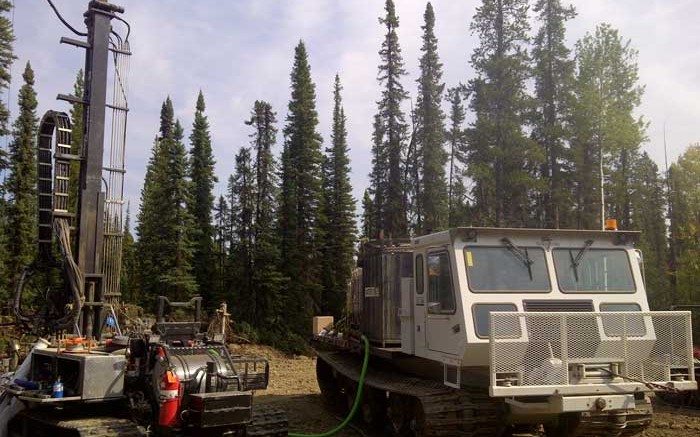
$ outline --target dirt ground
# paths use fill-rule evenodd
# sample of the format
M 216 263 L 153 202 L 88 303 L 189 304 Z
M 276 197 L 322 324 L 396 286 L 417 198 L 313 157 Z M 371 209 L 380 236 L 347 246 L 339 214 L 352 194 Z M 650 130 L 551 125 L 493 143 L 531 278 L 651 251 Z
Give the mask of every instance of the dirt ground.
M 256 404 L 277 407 L 286 411 L 289 418 L 289 428 L 291 432 L 314 433 L 326 431 L 337 425 L 343 418 L 337 415 L 330 406 L 324 405 L 316 380 L 315 371 L 315 358 L 302 356 L 288 356 L 268 347 L 255 345 L 234 346 L 233 351 L 244 354 L 266 357 L 270 362 L 270 383 L 268 389 L 257 393 L 255 399 Z M 700 437 L 700 411 L 682 411 L 668 407 L 657 408 L 653 425 L 645 431 L 644 436 L 649 437 Z M 336 435 L 343 437 L 358 436 L 371 436 L 370 432 L 355 426 Z

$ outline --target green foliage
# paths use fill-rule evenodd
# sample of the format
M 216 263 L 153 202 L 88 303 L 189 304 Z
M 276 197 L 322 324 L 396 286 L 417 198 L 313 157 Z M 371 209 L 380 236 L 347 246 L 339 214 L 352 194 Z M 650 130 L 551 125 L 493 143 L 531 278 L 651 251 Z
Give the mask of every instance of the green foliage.
M 13 43 L 15 39 L 12 23 L 7 15 L 11 11 L 13 6 L 11 0 L 0 0 L 0 92 L 9 88 L 11 77 L 10 72 L 13 62 L 16 58 L 13 51 Z M 9 134 L 7 126 L 10 115 L 9 109 L 5 103 L 7 99 L 1 99 L 0 106 L 0 136 L 4 136 Z M 5 163 L 2 155 L 0 151 L 0 171 L 4 168 Z
M 251 291 L 253 295 L 254 309 L 251 321 L 257 324 L 272 326 L 280 324 L 282 275 L 279 270 L 280 259 L 279 238 L 276 231 L 275 215 L 277 208 L 277 181 L 275 173 L 276 164 L 272 154 L 272 148 L 276 142 L 276 115 L 268 102 L 256 101 L 247 124 L 253 127 L 254 131 L 251 135 L 251 145 L 255 153 L 253 169 L 255 174 L 255 187 L 252 259 L 253 267 L 251 285 Z
M 283 149 L 281 173 L 281 189 L 279 215 L 279 225 L 281 240 L 281 271 L 289 280 L 285 287 L 283 298 L 284 318 L 292 332 L 302 335 L 307 333 L 311 317 L 320 307 L 321 284 L 320 277 L 320 231 L 319 227 L 322 197 L 321 192 L 321 165 L 323 157 L 321 150 L 321 137 L 317 130 L 318 121 L 316 109 L 315 85 L 312 80 L 305 45 L 301 41 L 295 49 L 294 64 L 291 75 L 291 97 L 284 131 L 285 141 Z
M 418 236 L 427 231 L 435 232 L 445 228 L 448 224 L 448 192 L 444 170 L 448 157 L 444 149 L 445 138 L 444 113 L 441 108 L 444 85 L 441 81 L 442 77 L 442 66 L 437 51 L 437 39 L 435 35 L 435 17 L 432 5 L 428 1 L 424 15 L 422 55 L 420 59 L 420 76 L 418 80 L 418 91 L 416 111 L 417 120 L 416 145 L 416 154 L 419 158 L 419 169 L 420 177 L 419 190 L 416 197 L 419 206 L 416 223 L 416 231 Z
M 399 79 L 406 74 L 396 31 L 399 25 L 393 0 L 386 0 L 385 6 L 386 14 L 384 18 L 380 18 L 380 23 L 386 27 L 386 34 L 379 53 L 382 62 L 379 66 L 378 80 L 383 86 L 382 96 L 378 103 L 378 110 L 374 120 L 372 155 L 372 170 L 370 174 L 370 190 L 374 203 L 375 224 L 371 227 L 377 232 L 393 237 L 408 236 L 408 229 L 404 180 L 403 156 L 406 151 L 407 126 L 401 104 L 408 96 Z M 371 235 L 374 239 L 380 235 Z
M 632 220 L 631 227 L 642 232 L 640 240 L 636 247 L 643 252 L 645 271 L 645 284 L 650 304 L 654 310 L 667 310 L 671 303 L 669 291 L 669 273 L 667 263 L 669 255 L 665 217 L 666 205 L 666 195 L 664 188 L 664 182 L 659 174 L 658 167 L 645 151 L 633 161 L 630 180 L 631 216 Z
M 37 235 L 37 202 L 36 187 L 37 183 L 36 154 L 35 144 L 38 126 L 38 120 L 36 115 L 37 101 L 34 89 L 34 73 L 28 61 L 23 74 L 24 84 L 20 89 L 18 99 L 19 113 L 14 123 L 13 137 L 10 145 L 9 172 L 5 187 L 8 195 L 7 216 L 7 249 L 8 253 L 7 272 L 9 279 L 9 287 L 11 291 L 23 268 L 34 260 L 36 249 L 35 242 Z
M 326 148 L 326 154 L 323 167 L 323 209 L 322 234 L 323 238 L 322 255 L 322 276 L 323 292 L 321 302 L 321 313 L 334 315 L 337 320 L 343 314 L 346 293 L 350 282 L 353 262 L 355 235 L 355 224 L 354 219 L 355 203 L 350 182 L 350 164 L 348 153 L 346 118 L 342 104 L 340 77 L 336 74 L 334 88 L 334 98 L 333 121 L 331 137 L 332 141 L 331 147 Z
M 463 126 L 466 116 L 462 98 L 464 87 L 458 86 L 448 90 L 447 100 L 450 104 L 449 121 L 449 129 L 444 133 L 449 146 L 448 210 L 448 227 L 465 226 L 470 225 L 469 205 L 466 198 L 467 194 L 463 179 L 464 173 L 462 165 L 466 165 L 467 141 L 467 133 Z
M 0 94 L 9 87 L 11 66 L 15 58 L 13 51 L 13 43 L 15 39 L 11 22 L 7 15 L 11 10 L 12 6 L 12 2 L 8 0 L 0 0 Z M 0 185 L 0 299 L 4 299 L 8 294 L 9 271 L 7 271 L 8 255 L 7 240 L 8 236 L 6 231 L 9 225 L 9 218 L 7 214 L 7 203 L 5 197 L 6 188 Z M 9 109 L 5 104 L 6 99 L 0 99 L 0 137 L 8 134 Z M 0 149 L 0 174 L 6 170 L 8 157 L 4 149 Z
M 214 278 L 214 228 L 212 224 L 212 211 L 214 200 L 213 189 L 217 179 L 214 173 L 215 162 L 212 150 L 208 119 L 204 113 L 205 109 L 204 97 L 201 90 L 198 96 L 190 140 L 191 147 L 190 156 L 189 177 L 191 181 L 188 208 L 194 222 L 191 235 L 193 243 L 192 271 L 207 307 L 215 307 L 217 304 L 213 296 L 215 287 Z
M 631 200 L 629 196 L 630 188 L 631 166 L 640 145 L 645 139 L 646 122 L 641 118 L 635 118 L 633 112 L 640 102 L 643 89 L 638 83 L 637 51 L 631 48 L 629 41 L 625 42 L 615 29 L 606 24 L 598 25 L 594 34 L 589 33 L 576 43 L 577 74 L 575 90 L 576 99 L 573 110 L 573 136 L 572 140 L 574 173 L 577 201 L 577 227 L 582 228 L 600 228 L 605 217 L 601 217 L 601 198 L 600 169 L 608 177 L 606 207 L 610 215 L 619 218 L 621 228 L 628 228 L 631 223 Z
M 122 264 L 120 282 L 120 288 L 124 301 L 129 302 L 138 302 L 141 300 L 139 294 L 138 285 L 136 281 L 137 264 L 136 251 L 136 244 L 131 233 L 131 221 L 130 204 L 127 204 L 126 219 L 124 227 L 122 243 Z
M 174 121 L 174 113 L 171 99 L 167 98 L 161 110 L 160 136 L 156 138 L 151 159 L 148 164 L 141 196 L 141 206 L 137 231 L 139 238 L 137 249 L 140 279 L 143 303 L 149 305 L 154 303 L 157 295 L 163 294 L 176 301 L 190 298 L 197 290 L 197 284 L 192 274 L 192 265 L 193 247 L 191 240 L 193 219 L 187 207 L 190 192 L 189 183 L 186 179 L 187 165 L 185 148 L 182 142 L 183 132 L 179 122 Z
M 470 26 L 471 31 L 480 38 L 480 44 L 472 54 L 471 63 L 478 76 L 468 83 L 472 95 L 470 106 L 476 116 L 469 130 L 469 139 L 467 175 L 474 180 L 472 192 L 475 204 L 474 224 L 513 227 L 528 225 L 532 220 L 529 198 L 539 187 L 535 171 L 542 158 L 540 149 L 523 132 L 531 106 L 531 101 L 525 90 L 525 82 L 529 76 L 529 59 L 525 50 L 528 39 L 527 0 L 483 0 Z
M 79 104 L 73 104 L 70 111 L 71 125 L 71 137 L 72 141 L 71 148 L 71 153 L 80 156 L 82 152 L 83 144 L 83 105 Z M 78 208 L 78 201 L 80 166 L 80 161 L 72 161 L 70 167 L 69 196 L 70 201 L 68 210 L 72 213 L 76 213 Z M 82 69 L 77 73 L 74 85 L 73 95 L 82 99 L 84 96 L 84 73 Z
M 229 282 L 233 291 L 233 298 L 236 303 L 234 311 L 238 318 L 250 323 L 254 320 L 256 311 L 255 305 L 256 300 L 255 290 L 252 286 L 253 268 L 253 254 L 254 238 L 253 219 L 255 211 L 255 186 L 250 149 L 243 147 L 239 151 L 235 158 L 235 173 L 229 178 L 228 189 L 232 213 L 231 220 L 234 240 L 231 245 L 230 260 L 230 278 Z
M 572 189 L 569 172 L 570 153 L 568 149 L 569 127 L 567 122 L 571 116 L 571 108 L 573 101 L 573 92 L 575 63 L 570 57 L 570 51 L 565 44 L 565 23 L 576 16 L 573 6 L 564 7 L 559 0 L 538 0 L 534 7 L 541 25 L 534 39 L 534 47 L 532 53 L 534 63 L 535 97 L 532 137 L 544 151 L 544 158 L 538 171 L 540 179 L 548 182 L 537 198 L 537 215 L 535 223 L 546 228 L 570 227 L 574 225 L 573 204 L 570 193 Z
M 696 284 L 700 277 L 700 221 L 700 155 L 700 144 L 696 143 L 690 146 L 680 158 L 669 168 L 670 202 L 669 214 L 670 222 L 671 263 L 670 261 L 671 277 L 674 288 L 670 299 L 672 304 L 697 303 L 700 299 Z

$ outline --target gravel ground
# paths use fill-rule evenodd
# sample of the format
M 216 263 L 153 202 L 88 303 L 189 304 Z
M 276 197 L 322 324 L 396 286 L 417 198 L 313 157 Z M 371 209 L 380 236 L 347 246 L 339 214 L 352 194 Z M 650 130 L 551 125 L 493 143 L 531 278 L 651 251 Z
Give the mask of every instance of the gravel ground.
M 315 433 L 326 431 L 337 425 L 342 419 L 328 405 L 324 405 L 316 380 L 315 371 L 315 358 L 302 356 L 288 356 L 268 347 L 255 345 L 232 345 L 232 350 L 237 353 L 266 357 L 270 362 L 270 383 L 267 390 L 258 392 L 255 397 L 255 402 L 260 405 L 268 405 L 287 410 L 290 425 L 289 429 L 294 432 Z M 644 436 L 649 437 L 700 437 L 700 411 L 682 411 L 668 407 L 657 408 L 653 425 L 645 431 Z M 337 435 L 342 437 L 357 436 L 369 436 L 368 432 L 357 428 L 345 430 Z

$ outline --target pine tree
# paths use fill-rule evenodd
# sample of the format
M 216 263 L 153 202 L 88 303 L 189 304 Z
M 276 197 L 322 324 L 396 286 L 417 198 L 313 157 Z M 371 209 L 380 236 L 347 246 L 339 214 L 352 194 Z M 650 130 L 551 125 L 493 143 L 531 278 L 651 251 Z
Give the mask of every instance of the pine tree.
M 254 225 L 255 205 L 255 178 L 252 163 L 250 149 L 242 146 L 235 158 L 235 171 L 229 180 L 228 192 L 230 193 L 232 227 L 235 237 L 235 242 L 231 247 L 230 257 L 231 275 L 229 279 L 233 290 L 236 304 L 235 312 L 238 318 L 249 323 L 253 323 L 256 311 L 255 305 L 257 300 L 256 293 L 252 280 L 253 270 Z
M 194 220 L 194 226 L 192 236 L 194 245 L 193 256 L 193 274 L 208 307 L 213 307 L 217 304 L 214 300 L 212 294 L 216 284 L 213 282 L 215 261 L 214 254 L 214 228 L 212 224 L 212 210 L 214 202 L 213 188 L 217 180 L 214 171 L 215 162 L 212 151 L 208 120 L 205 114 L 205 103 L 201 90 L 198 96 L 191 135 L 189 139 L 191 145 L 189 174 L 190 172 L 191 187 L 189 211 Z
M 0 96 L 3 90 L 8 88 L 11 79 L 10 74 L 11 66 L 15 58 L 13 51 L 13 43 L 15 39 L 11 21 L 6 15 L 11 11 L 12 6 L 12 2 L 8 0 L 0 0 Z M 8 236 L 6 231 L 9 225 L 7 213 L 7 206 L 5 196 L 6 188 L 0 185 L 0 299 L 7 295 L 8 273 L 6 269 L 8 261 L 7 238 Z M 4 102 L 8 99 L 0 99 L 0 137 L 8 135 L 9 133 L 7 126 L 10 114 L 9 109 Z M 0 149 L 0 175 L 4 172 L 7 166 L 7 155 L 5 150 Z
M 282 157 L 279 225 L 281 236 L 281 272 L 290 279 L 284 298 L 285 320 L 294 334 L 306 334 L 311 315 L 318 310 L 320 302 L 319 218 L 321 199 L 321 167 L 322 159 L 321 144 L 322 140 L 317 130 L 318 121 L 315 106 L 315 86 L 312 80 L 305 45 L 300 41 L 295 50 L 294 64 L 291 75 L 291 86 L 292 90 L 284 132 L 285 140 Z
M 569 137 L 567 120 L 570 119 L 573 93 L 575 63 L 570 57 L 570 51 L 565 44 L 565 26 L 567 21 L 575 17 L 576 13 L 573 6 L 564 7 L 559 0 L 538 0 L 534 7 L 541 25 L 534 40 L 533 53 L 535 85 L 535 100 L 534 123 L 532 136 L 544 151 L 545 157 L 539 171 L 539 178 L 548 184 L 538 199 L 536 224 L 548 228 L 573 227 L 574 223 L 572 215 L 573 203 L 569 194 L 572 188 L 569 183 L 570 178 L 565 163 L 570 161 L 569 152 L 566 146 Z
M 71 149 L 71 153 L 80 157 L 83 145 L 83 105 L 79 104 L 73 104 L 70 111 L 71 125 L 71 138 L 72 142 Z M 79 161 L 72 161 L 71 165 L 69 187 L 69 211 L 75 213 L 78 207 L 78 201 L 80 165 Z M 82 99 L 84 98 L 84 73 L 82 69 L 76 74 L 73 90 L 73 95 Z
M 254 151 L 255 195 L 253 233 L 254 241 L 252 257 L 253 264 L 252 285 L 255 299 L 252 323 L 256 326 L 265 326 L 269 329 L 278 325 L 281 308 L 279 304 L 282 276 L 278 268 L 280 259 L 279 247 L 275 220 L 277 192 L 277 182 L 275 174 L 276 164 L 271 150 L 276 141 L 276 115 L 268 102 L 256 101 L 247 124 L 253 127 L 254 131 L 251 135 L 251 146 Z
M 225 197 L 221 195 L 214 207 L 214 253 L 216 261 L 216 267 L 213 281 L 215 285 L 214 291 L 212 293 L 212 299 L 217 302 L 225 300 L 225 274 L 227 265 L 228 243 L 228 224 L 230 221 L 230 209 Z
M 435 17 L 432 5 L 428 1 L 424 15 L 422 55 L 420 62 L 420 77 L 418 81 L 418 92 L 416 112 L 418 120 L 417 145 L 417 154 L 420 158 L 421 183 L 419 193 L 422 217 L 419 217 L 418 235 L 426 232 L 443 230 L 448 224 L 448 190 L 445 178 L 444 168 L 447 162 L 448 156 L 444 149 L 445 135 L 445 116 L 441 108 L 444 85 L 441 81 L 442 77 L 442 66 L 437 51 L 437 39 L 434 32 L 435 24 Z
M 638 83 L 637 51 L 631 48 L 629 40 L 625 43 L 616 30 L 606 23 L 596 27 L 595 34 L 587 34 L 576 45 L 577 72 L 572 127 L 573 133 L 572 144 L 575 170 L 574 177 L 577 195 L 577 225 L 581 228 L 600 228 L 605 217 L 601 213 L 601 188 L 606 190 L 605 205 L 609 214 L 618 218 L 621 228 L 627 229 L 631 222 L 631 200 L 629 196 L 631 167 L 640 145 L 645 139 L 646 122 L 641 118 L 635 119 L 632 112 L 640 103 L 643 88 Z M 601 170 L 608 182 L 607 187 L 601 187 Z
M 14 289 L 14 285 L 23 268 L 32 262 L 35 256 L 35 244 L 37 229 L 37 196 L 36 192 L 37 178 L 35 141 L 38 127 L 38 120 L 36 115 L 37 101 L 34 89 L 34 73 L 28 61 L 23 74 L 24 85 L 20 89 L 18 98 L 19 114 L 14 123 L 13 139 L 10 145 L 9 170 L 9 175 L 6 181 L 6 189 L 9 196 L 8 212 L 7 241 L 8 257 L 7 268 L 10 284 L 9 290 Z
M 333 121 L 331 137 L 333 143 L 326 150 L 324 165 L 324 215 L 322 261 L 323 280 L 322 313 L 331 314 L 338 318 L 342 315 L 347 288 L 351 278 L 352 264 L 354 251 L 355 231 L 354 219 L 355 201 L 352 195 L 352 188 L 349 175 L 350 171 L 347 140 L 346 118 L 342 104 L 340 77 L 336 74 L 334 88 L 334 98 Z
M 467 226 L 470 222 L 467 212 L 468 208 L 466 200 L 466 189 L 463 182 L 463 174 L 462 165 L 466 163 L 467 143 L 466 130 L 462 127 L 466 117 L 466 113 L 462 102 L 463 86 L 448 89 L 448 100 L 450 104 L 449 123 L 449 130 L 444 134 L 449 145 L 448 205 L 448 227 Z
M 379 54 L 382 62 L 379 66 L 378 80 L 384 87 L 381 98 L 378 102 L 378 111 L 374 121 L 372 171 L 370 175 L 370 192 L 375 203 L 374 212 L 377 217 L 373 227 L 375 231 L 393 237 L 408 236 L 408 229 L 404 180 L 404 170 L 402 163 L 406 147 L 407 126 L 401 104 L 408 96 L 399 79 L 407 73 L 403 67 L 403 61 L 396 31 L 399 25 L 393 0 L 385 0 L 386 17 L 378 19 L 386 28 L 387 32 Z M 379 235 L 372 235 L 373 239 Z
M 157 295 L 164 294 L 175 300 L 182 300 L 188 298 L 197 291 L 197 285 L 192 275 L 192 244 L 191 239 L 193 220 L 187 208 L 190 190 L 186 177 L 187 166 L 182 127 L 175 121 L 172 101 L 168 97 L 161 108 L 160 136 L 156 139 L 153 149 L 153 153 L 148 165 L 141 195 L 141 206 L 137 230 L 139 237 L 137 248 L 143 304 L 153 304 Z
M 169 206 L 165 215 L 171 220 L 162 224 L 166 254 L 169 254 L 169 259 L 160 277 L 166 292 L 177 299 L 183 300 L 189 298 L 199 289 L 192 272 L 193 252 L 192 234 L 193 230 L 193 218 L 187 207 L 190 192 L 189 183 L 186 179 L 187 171 L 187 160 L 185 147 L 183 142 L 184 132 L 179 122 L 177 120 L 173 127 L 173 134 L 172 139 L 166 139 L 167 153 L 167 165 L 165 169 L 165 187 Z
M 376 223 L 375 219 L 376 215 L 373 210 L 374 206 L 374 202 L 371 197 L 367 188 L 363 193 L 362 206 L 362 225 L 360 235 L 361 239 L 367 240 L 378 234 L 372 226 Z
M 641 231 L 640 241 L 637 245 L 644 255 L 645 277 L 645 286 L 650 304 L 654 310 L 667 310 L 671 304 L 669 293 L 669 280 L 667 264 L 669 253 L 667 242 L 667 230 L 665 218 L 666 202 L 665 185 L 653 160 L 644 151 L 633 164 L 630 185 L 630 196 L 632 200 L 632 221 L 631 228 Z
M 669 183 L 670 191 L 669 195 L 670 243 L 670 269 L 672 286 L 670 300 L 670 304 L 695 303 L 699 298 L 696 285 L 700 279 L 700 222 L 700 190 L 697 185 L 700 180 L 700 143 L 690 145 L 687 149 L 669 169 Z
M 16 58 L 13 51 L 13 43 L 15 39 L 12 23 L 7 15 L 12 9 L 13 5 L 11 1 L 7 0 L 0 0 L 0 95 L 4 90 L 9 88 L 11 77 L 10 72 L 12 63 Z M 5 103 L 8 99 L 0 99 L 0 137 L 10 134 L 7 127 L 10 115 L 9 109 Z M 0 171 L 3 171 L 7 165 L 5 151 L 0 148 Z
M 700 301 L 700 293 L 697 288 L 697 284 L 700 280 L 700 226 L 700 168 L 700 142 L 690 145 L 684 153 L 679 157 L 678 161 L 670 166 L 668 175 L 669 185 L 670 251 L 669 264 L 671 288 L 669 293 L 664 294 L 665 299 L 655 302 L 656 305 L 679 304 L 694 304 Z M 696 339 L 700 334 L 700 314 L 694 313 L 693 322 L 694 331 L 693 335 Z
M 469 131 L 468 175 L 474 180 L 473 196 L 475 200 L 476 223 L 483 225 L 510 226 L 525 226 L 531 221 L 529 198 L 537 186 L 534 168 L 542 158 L 536 147 L 523 131 L 531 104 L 525 89 L 525 82 L 529 75 L 528 57 L 524 47 L 528 41 L 527 0 L 483 0 L 470 26 L 471 30 L 480 37 L 480 45 L 473 52 L 471 63 L 478 76 L 468 84 L 472 95 L 470 106 L 476 115 Z
M 131 221 L 130 204 L 127 202 L 126 218 L 124 228 L 124 233 L 122 241 L 122 263 L 120 283 L 120 289 L 125 301 L 131 303 L 135 303 L 139 302 L 140 298 L 137 287 L 136 280 L 136 274 L 137 264 L 135 242 L 131 230 Z

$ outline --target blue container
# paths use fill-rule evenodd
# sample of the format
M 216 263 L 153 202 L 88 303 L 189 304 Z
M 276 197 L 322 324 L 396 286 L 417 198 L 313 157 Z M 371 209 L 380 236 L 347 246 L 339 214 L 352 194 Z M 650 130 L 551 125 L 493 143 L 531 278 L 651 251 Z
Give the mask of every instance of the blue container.
M 63 398 L 64 390 L 63 384 L 60 380 L 60 377 L 53 385 L 52 397 L 55 398 Z

